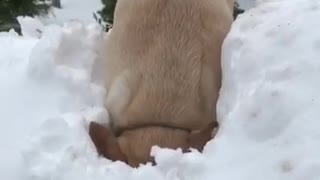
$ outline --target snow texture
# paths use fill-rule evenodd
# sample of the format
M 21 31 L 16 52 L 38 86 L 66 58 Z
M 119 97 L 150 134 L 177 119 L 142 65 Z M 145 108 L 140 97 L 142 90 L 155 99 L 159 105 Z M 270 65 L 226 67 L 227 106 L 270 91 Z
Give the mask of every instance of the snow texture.
M 221 127 L 215 139 L 208 142 L 202 154 L 196 151 L 184 154 L 179 150 L 162 149 L 154 147 L 151 153 L 155 158 L 158 165 L 154 167 L 149 164 L 134 169 L 121 162 L 112 162 L 98 156 L 88 136 L 87 127 L 89 121 L 108 121 L 108 113 L 103 107 L 105 90 L 101 84 L 99 65 L 103 59 L 100 54 L 103 43 L 108 38 L 97 25 L 72 22 L 59 26 L 55 25 L 43 26 L 35 19 L 19 18 L 25 36 L 19 37 L 13 32 L 0 33 L 0 113 L 2 117 L 0 121 L 0 179 L 21 180 L 110 180 L 210 180 L 214 179 L 225 180 L 235 179 L 240 180 L 320 180 L 320 161 L 318 157 L 320 148 L 319 113 L 318 108 L 320 104 L 318 92 L 320 91 L 319 79 L 320 75 L 320 38 L 318 34 L 320 30 L 320 1 L 308 0 L 259 0 L 256 6 L 238 17 L 224 43 L 222 64 L 223 72 L 223 83 L 218 104 L 218 116 Z
M 67 143 L 73 135 L 77 137 L 77 133 L 86 131 L 85 120 L 108 120 L 107 113 L 103 106 L 105 91 L 97 82 L 93 83 L 92 77 L 96 74 L 91 71 L 98 56 L 97 47 L 103 36 L 101 29 L 95 25 L 84 26 L 74 22 L 61 27 L 53 25 L 44 28 L 40 39 L 38 39 L 37 28 L 30 28 L 38 21 L 19 17 L 25 37 L 20 37 L 13 32 L 0 34 L 0 81 L 1 87 L 0 100 L 0 113 L 2 117 L 0 124 L 0 141 L 2 149 L 0 151 L 0 173 L 1 179 L 18 179 L 13 177 L 20 175 L 24 169 L 32 175 L 43 168 L 50 169 L 51 152 L 58 153 L 58 150 L 64 151 L 69 148 Z M 79 135 L 79 145 L 89 143 L 85 135 Z M 88 144 L 83 151 L 95 150 Z M 77 125 L 78 129 L 68 129 L 68 127 Z M 63 140 L 63 142 L 64 147 L 59 146 L 59 140 Z M 58 155 L 51 160 L 59 160 L 59 155 Z M 32 140 L 30 141 L 30 134 L 34 134 Z M 39 164 L 38 160 L 45 164 Z

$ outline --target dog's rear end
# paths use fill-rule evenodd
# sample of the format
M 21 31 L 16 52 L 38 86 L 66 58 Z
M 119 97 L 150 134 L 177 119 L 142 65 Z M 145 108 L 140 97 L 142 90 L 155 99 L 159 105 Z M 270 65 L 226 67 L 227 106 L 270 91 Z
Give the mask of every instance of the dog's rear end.
M 114 26 L 109 36 L 106 51 L 106 77 L 107 97 L 106 106 L 110 114 L 112 130 L 118 143 L 119 148 L 127 159 L 130 165 L 136 166 L 140 163 L 144 163 L 150 160 L 150 150 L 153 145 L 158 145 L 162 147 L 187 149 L 193 147 L 201 150 L 205 143 L 209 140 L 211 131 L 206 130 L 213 125 L 215 120 L 215 107 L 220 87 L 221 79 L 220 60 L 222 43 L 231 26 L 233 20 L 232 13 L 233 5 L 232 0 L 118 0 L 115 12 Z M 204 133 L 192 133 L 202 129 L 206 129 Z

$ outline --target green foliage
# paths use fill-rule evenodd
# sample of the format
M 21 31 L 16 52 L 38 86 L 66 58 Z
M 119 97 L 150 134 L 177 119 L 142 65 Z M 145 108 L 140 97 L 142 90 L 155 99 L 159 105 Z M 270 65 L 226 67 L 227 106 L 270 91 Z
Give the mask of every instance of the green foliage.
M 0 0 L 0 31 L 4 31 L 9 29 L 12 28 L 16 28 L 19 26 L 16 20 L 17 16 L 30 16 L 32 17 L 38 15 L 40 16 L 48 13 L 50 6 L 44 1 L 46 0 Z
M 99 13 L 104 21 L 108 23 L 113 24 L 113 22 L 114 12 L 117 0 L 102 0 L 102 2 L 104 5 L 104 7 Z
M 101 17 L 100 19 L 97 15 L 97 14 L 94 14 L 94 17 L 98 23 L 104 26 L 106 30 L 108 30 L 112 27 L 114 16 L 114 12 L 117 1 L 118 0 L 102 0 L 102 2 L 104 6 L 102 10 L 98 11 L 98 16 L 99 14 Z

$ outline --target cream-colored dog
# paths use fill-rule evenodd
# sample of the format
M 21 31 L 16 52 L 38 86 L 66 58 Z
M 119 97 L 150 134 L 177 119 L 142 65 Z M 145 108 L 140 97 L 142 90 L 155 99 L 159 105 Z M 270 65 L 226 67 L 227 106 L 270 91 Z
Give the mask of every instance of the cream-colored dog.
M 150 160 L 150 150 L 153 145 L 171 148 L 180 148 L 187 150 L 191 147 L 201 151 L 206 142 L 212 138 L 212 129 L 216 126 L 215 110 L 221 82 L 221 48 L 223 41 L 230 29 L 233 19 L 233 0 L 118 0 L 115 11 L 113 29 L 109 35 L 106 47 L 106 81 L 107 93 L 106 106 L 110 114 L 111 122 L 111 127 L 107 129 L 96 123 L 90 123 L 90 135 L 99 152 L 108 159 L 125 161 L 133 167 Z

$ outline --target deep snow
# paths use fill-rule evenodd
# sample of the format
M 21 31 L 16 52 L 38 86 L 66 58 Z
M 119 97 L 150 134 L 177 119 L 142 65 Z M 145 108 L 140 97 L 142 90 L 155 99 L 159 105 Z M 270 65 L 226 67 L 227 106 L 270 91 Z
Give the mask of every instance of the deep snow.
M 54 123 L 48 127 L 52 131 L 57 123 L 58 125 L 62 115 L 67 116 L 78 116 L 82 118 L 105 119 L 107 115 L 105 111 L 102 107 L 104 94 L 104 89 L 97 84 L 91 83 L 91 76 L 95 76 L 91 71 L 93 63 L 97 58 L 96 46 L 99 46 L 99 40 L 103 35 L 98 27 L 90 24 L 87 28 L 77 22 L 63 28 L 56 26 L 45 27 L 41 39 L 37 39 L 38 35 L 36 29 L 29 26 L 22 26 L 25 37 L 19 37 L 14 33 L 0 33 L 0 81 L 1 87 L 0 100 L 0 113 L 2 117 L 0 123 L 0 130 L 1 134 L 0 139 L 1 146 L 0 155 L 0 179 L 17 179 L 12 176 L 17 176 L 28 167 L 20 164 L 27 161 L 21 157 L 21 151 L 33 145 L 29 140 L 30 133 L 40 136 L 39 126 L 45 119 L 44 126 L 50 122 L 48 119 L 52 119 Z M 36 21 L 29 18 L 19 19 L 22 25 L 30 25 L 38 24 Z M 50 141 L 46 141 L 43 145 L 47 151 L 50 147 L 50 143 L 53 148 L 57 147 L 52 137 Z M 39 157 L 41 153 L 40 152 L 31 158 Z M 76 43 L 78 46 L 71 46 Z M 31 156 L 26 156 L 27 160 Z
M 1 98 L 0 107 L 0 112 L 1 116 L 0 125 L 0 133 L 1 131 L 0 140 L 0 179 L 16 179 L 19 177 L 19 173 L 14 173 L 21 164 L 21 150 L 19 147 L 27 146 L 26 137 L 30 133 L 33 126 L 39 122 L 33 118 L 34 121 L 30 121 L 23 117 L 33 117 L 37 114 L 36 109 L 41 108 L 42 100 L 31 104 L 33 101 L 31 95 L 34 93 L 39 93 L 39 96 L 45 94 L 41 91 L 33 91 L 34 87 L 26 81 L 22 71 L 25 65 L 25 61 L 30 53 L 32 47 L 35 45 L 36 41 L 23 38 L 18 38 L 15 36 L 8 33 L 4 34 L 0 33 L 0 51 L 1 49 L 0 58 L 0 100 Z M 31 87 L 27 89 L 26 85 Z M 17 49 L 20 53 L 16 53 Z M 22 98 L 16 97 L 20 95 Z M 25 105 L 29 103 L 29 107 Z M 25 128 L 26 124 L 29 128 Z M 25 122 L 29 121 L 29 123 Z
M 227 180 L 231 179 L 244 180 L 316 180 L 320 178 L 320 161 L 318 157 L 320 148 L 319 113 L 318 108 L 320 104 L 319 98 L 320 56 L 320 37 L 318 33 L 320 29 L 320 1 L 308 0 L 269 0 L 259 2 L 256 7 L 239 16 L 224 43 L 222 64 L 223 72 L 223 84 L 218 105 L 218 117 L 222 126 L 215 139 L 210 141 L 202 154 L 196 152 L 183 154 L 178 150 L 159 149 L 155 147 L 152 153 L 156 156 L 157 166 L 146 165 L 135 170 L 120 162 L 114 162 L 98 157 L 87 135 L 87 122 L 92 120 L 107 121 L 108 116 L 102 105 L 105 92 L 100 83 L 99 65 L 102 61 L 99 54 L 102 41 L 108 37 L 94 24 L 85 25 L 75 22 L 60 26 L 42 26 L 35 20 L 26 18 L 20 20 L 24 30 L 25 37 L 19 37 L 13 33 L 0 33 L 0 113 L 3 117 L 0 121 L 0 146 L 0 179 L 25 180 L 68 180 L 72 179 L 83 180 L 103 180 L 107 179 L 120 180 L 128 179 L 137 180 L 151 179 L 158 180 L 210 180 L 214 179 Z M 36 29 L 40 29 L 44 33 L 39 33 Z

